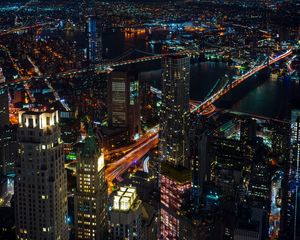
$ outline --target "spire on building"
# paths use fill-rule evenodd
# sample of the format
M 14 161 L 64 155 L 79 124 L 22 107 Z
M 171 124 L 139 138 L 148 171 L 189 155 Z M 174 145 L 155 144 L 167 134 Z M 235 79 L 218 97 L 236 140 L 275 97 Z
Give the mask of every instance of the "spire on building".
M 91 157 L 98 153 L 99 152 L 98 145 L 95 134 L 94 133 L 91 123 L 88 127 L 88 131 L 87 136 L 85 139 L 83 148 L 82 153 L 83 156 L 86 157 Z

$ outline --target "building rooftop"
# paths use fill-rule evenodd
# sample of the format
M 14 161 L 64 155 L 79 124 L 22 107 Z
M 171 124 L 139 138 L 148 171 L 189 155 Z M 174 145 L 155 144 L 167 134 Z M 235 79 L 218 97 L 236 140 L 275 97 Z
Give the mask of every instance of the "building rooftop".
M 83 147 L 82 154 L 85 157 L 91 157 L 95 155 L 99 150 L 98 151 L 98 146 L 96 138 L 93 131 L 92 126 L 89 126 L 88 130 L 88 134 L 86 138 L 85 139 Z
M 135 187 L 121 187 L 119 191 L 118 190 L 115 196 L 114 195 L 113 204 L 113 208 L 114 210 L 125 211 L 129 211 L 132 207 L 136 206 L 134 204 L 136 200 L 137 196 Z
M 191 181 L 191 171 L 181 166 L 173 166 L 167 163 L 163 162 L 161 165 L 161 174 L 168 177 L 169 178 L 180 183 L 183 183 Z
M 19 121 L 19 126 L 21 127 L 34 128 L 45 129 L 49 127 L 57 125 L 59 122 L 58 110 L 50 110 L 36 109 L 36 111 L 29 110 L 21 111 L 19 113 L 19 117 L 18 115 Z

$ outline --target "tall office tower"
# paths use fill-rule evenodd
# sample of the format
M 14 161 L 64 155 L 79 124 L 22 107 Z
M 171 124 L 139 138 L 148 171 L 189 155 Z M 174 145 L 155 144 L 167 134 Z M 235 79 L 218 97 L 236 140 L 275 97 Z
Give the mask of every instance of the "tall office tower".
M 110 213 L 111 238 L 113 240 L 129 239 L 127 240 L 147 239 L 146 235 L 143 238 L 142 223 L 142 202 L 137 197 L 136 188 L 132 187 L 122 187 L 117 192 L 113 199 L 113 205 L 112 210 Z
M 87 0 L 85 4 L 86 6 L 85 16 L 86 20 L 86 35 L 88 44 L 87 45 L 87 56 L 88 64 L 93 64 L 102 60 L 102 35 L 98 28 L 97 24 L 97 20 L 95 12 L 95 1 L 93 0 Z
M 255 161 L 256 162 L 252 164 L 251 169 L 248 186 L 248 198 L 249 204 L 252 204 L 252 206 L 261 207 L 262 209 L 267 206 L 268 206 L 270 202 L 271 188 L 271 176 L 270 171 L 271 171 L 268 166 L 264 161 L 259 162 Z M 260 157 L 264 158 L 260 154 L 259 158 Z
M 2 128 L 9 125 L 9 114 L 8 97 L 8 89 L 6 88 L 0 88 L 0 128 Z
M 122 71 L 113 71 L 110 76 L 108 83 L 108 120 L 109 126 L 114 127 L 124 127 L 128 128 L 130 137 L 132 139 L 136 138 L 140 134 L 141 128 L 141 112 L 138 75 L 134 72 Z
M 292 217 L 290 224 L 292 227 L 292 234 L 291 239 L 296 240 L 300 239 L 300 227 L 299 229 L 300 223 L 300 107 L 299 102 L 295 102 L 295 103 L 291 112 L 291 158 L 290 181 L 290 187 L 291 185 L 290 191 L 291 199 L 290 214 Z
M 17 239 L 45 239 L 50 240 L 57 239 L 68 240 L 67 213 L 67 178 L 64 164 L 63 145 L 60 136 L 58 111 L 20 111 L 19 116 L 18 140 L 20 145 L 19 154 L 16 163 L 15 192 L 15 205 L 16 229 Z
M 103 148 L 99 148 L 96 138 L 91 127 L 88 129 L 88 135 L 85 140 L 80 156 L 77 163 L 77 191 L 75 199 L 75 219 L 76 239 L 90 239 L 101 240 L 107 239 L 108 224 L 107 209 L 108 199 L 107 184 L 105 183 L 104 172 L 104 155 Z
M 287 162 L 286 158 L 288 158 L 289 153 L 290 137 L 290 133 L 289 135 L 290 129 L 290 124 L 287 122 L 283 122 L 271 121 L 272 131 L 271 139 L 272 143 L 272 149 L 274 153 L 278 156 L 278 163 L 281 165 L 286 163 L 284 162 Z
M 211 137 L 209 140 L 209 155 L 210 173 L 209 180 L 215 184 L 218 188 L 223 196 L 235 196 L 235 191 L 237 187 L 240 183 L 240 177 L 236 177 L 241 175 L 245 166 L 250 163 L 249 156 L 246 156 L 243 151 L 243 144 L 239 141 L 234 139 L 230 139 L 215 137 Z
M 86 30 L 88 44 L 87 49 L 87 59 L 89 64 L 93 64 L 102 60 L 102 37 L 100 32 L 98 32 L 97 27 L 97 21 L 96 16 L 92 15 L 88 15 L 90 16 L 86 16 L 86 25 L 87 23 Z
M 160 136 L 162 161 L 165 161 L 174 166 L 180 165 L 185 167 L 189 167 L 187 155 L 188 155 L 188 136 L 189 114 L 189 92 L 190 70 L 190 58 L 186 56 L 169 55 L 162 60 L 163 71 L 162 92 L 162 103 L 160 117 Z
M 17 154 L 18 150 L 16 135 L 16 128 L 12 126 L 8 126 L 6 127 L 0 128 L 0 177 L 1 175 L 5 176 L 9 176 L 14 175 L 15 171 L 14 167 Z

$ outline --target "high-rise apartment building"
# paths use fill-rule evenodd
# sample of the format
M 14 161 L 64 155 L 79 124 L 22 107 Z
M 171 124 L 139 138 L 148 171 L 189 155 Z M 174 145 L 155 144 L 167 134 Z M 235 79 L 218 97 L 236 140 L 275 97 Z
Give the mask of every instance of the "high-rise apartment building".
M 88 131 L 88 135 L 85 139 L 81 153 L 77 163 L 77 192 L 75 198 L 75 221 L 76 239 L 88 239 L 103 240 L 107 239 L 108 225 L 107 207 L 108 199 L 107 184 L 105 183 L 104 172 L 104 155 L 103 148 L 99 147 L 91 126 Z
M 130 137 L 132 139 L 136 138 L 140 134 L 141 128 L 141 112 L 138 75 L 136 73 L 125 71 L 113 71 L 110 76 L 108 83 L 108 120 L 109 126 L 114 127 L 121 127 L 128 128 Z
M 163 74 L 162 75 L 162 103 L 160 115 L 160 136 L 162 160 L 167 162 L 175 166 L 179 165 L 189 167 L 187 155 L 188 155 L 188 138 L 189 112 L 189 92 L 190 70 L 190 58 L 185 56 L 170 55 L 162 59 Z
M 59 122 L 58 111 L 21 111 L 19 114 L 19 127 L 18 131 L 19 153 L 16 163 L 15 192 L 15 203 L 16 229 L 17 239 L 43 239 L 50 240 L 57 239 L 68 240 L 67 213 L 67 184 L 66 173 L 64 167 L 63 145 L 60 138 L 60 131 L 58 125 Z
M 170 55 L 162 59 L 163 70 L 162 79 L 162 103 L 160 115 L 160 151 L 161 155 L 160 188 L 161 197 L 160 200 L 161 204 L 160 213 L 160 235 L 161 239 L 182 239 L 181 229 L 183 214 L 181 209 L 183 205 L 186 191 L 190 189 L 191 176 L 189 169 L 190 165 L 188 161 L 188 149 L 189 145 L 188 140 L 189 112 L 189 92 L 190 58 L 185 56 Z
M 182 222 L 184 217 L 184 213 L 182 212 L 182 208 L 185 201 L 185 193 L 190 189 L 191 185 L 191 176 L 190 171 L 185 168 L 180 166 L 175 168 L 167 163 L 162 163 L 161 172 L 161 177 L 160 182 L 161 188 L 160 190 L 161 196 L 160 200 L 161 204 L 160 214 L 161 218 L 160 231 L 160 239 L 165 239 L 169 240 L 178 239 L 182 239 Z

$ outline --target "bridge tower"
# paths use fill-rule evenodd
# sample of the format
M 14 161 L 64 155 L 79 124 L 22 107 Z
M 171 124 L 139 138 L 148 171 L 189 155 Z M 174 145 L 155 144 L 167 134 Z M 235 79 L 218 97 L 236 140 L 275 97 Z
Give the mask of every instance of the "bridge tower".
M 266 7 L 266 30 L 268 35 L 271 35 L 270 30 L 270 25 L 269 27 L 270 19 L 270 14 L 268 10 L 267 9 Z M 267 43 L 267 47 L 266 51 L 267 57 L 267 67 L 269 70 L 270 62 L 270 43 L 268 39 Z

